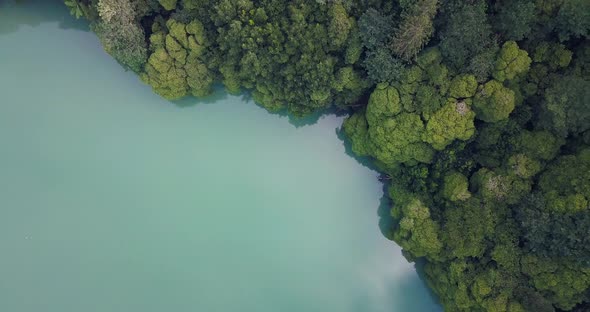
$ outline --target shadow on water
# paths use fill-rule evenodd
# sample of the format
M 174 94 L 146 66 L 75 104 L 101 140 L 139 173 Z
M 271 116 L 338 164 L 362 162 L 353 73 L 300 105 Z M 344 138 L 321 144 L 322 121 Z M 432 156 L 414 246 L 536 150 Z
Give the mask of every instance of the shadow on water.
M 60 28 L 65 29 L 70 29 L 84 31 L 89 31 L 89 26 L 87 22 L 81 19 L 77 20 L 71 16 L 67 8 L 62 0 L 0 0 L 0 35 L 12 33 L 18 31 L 19 27 L 24 26 L 37 27 L 44 23 L 48 23 L 57 22 Z
M 358 297 L 350 311 L 357 312 L 366 312 L 367 307 L 374 307 L 380 310 L 375 306 L 386 307 L 395 307 L 394 311 L 413 312 L 433 312 L 442 311 L 442 307 L 432 308 L 436 305 L 436 297 L 426 298 L 423 297 L 425 285 L 421 278 L 417 278 L 415 274 L 406 274 L 405 276 L 385 281 L 384 290 L 385 298 L 376 298 L 370 293 L 366 293 Z M 380 300 L 382 302 L 374 302 Z
M 337 136 L 343 143 L 345 150 L 345 154 L 354 159 L 360 164 L 365 167 L 375 172 L 379 172 L 377 165 L 376 167 L 370 157 L 359 156 L 354 153 L 352 149 L 352 143 L 349 138 L 345 134 L 341 126 L 335 130 Z
M 211 104 L 224 99 L 231 95 L 220 82 L 213 87 L 213 91 L 210 95 L 203 97 L 187 96 L 179 100 L 169 101 L 178 107 L 182 108 L 186 108 L 202 104 Z M 322 116 L 329 115 L 336 115 L 336 113 L 331 110 L 325 110 L 319 111 L 304 117 L 297 117 L 290 114 L 285 109 L 278 112 L 271 112 L 267 110 L 267 112 L 278 117 L 287 119 L 289 123 L 296 128 L 313 125 L 317 123 Z M 254 100 L 249 90 L 242 90 L 241 92 L 235 95 L 240 97 L 243 103 L 248 103 L 249 106 L 253 104 L 263 109 L 266 109 Z
M 187 96 L 181 99 L 177 100 L 169 101 L 179 108 L 187 108 L 203 104 L 213 104 L 218 101 L 222 101 L 228 97 L 228 94 L 222 84 L 215 84 L 212 89 L 212 93 L 204 97 Z
M 276 113 L 276 114 L 282 117 L 284 117 L 288 118 L 289 123 L 295 127 L 296 128 L 313 125 L 317 123 L 321 116 L 327 114 L 327 111 L 318 111 L 314 113 L 304 117 L 296 117 L 290 114 L 285 110 L 281 111 Z
M 391 215 L 392 200 L 388 196 L 388 183 L 383 183 L 383 195 L 381 198 L 377 213 L 379 217 L 379 228 L 383 236 L 389 240 L 392 240 L 392 244 L 395 244 L 392 235 L 393 228 L 397 221 Z M 423 258 L 419 258 L 414 261 L 414 265 L 418 278 L 409 279 L 407 280 L 411 283 L 410 288 L 414 290 L 406 291 L 411 294 L 418 291 L 420 287 L 426 288 L 432 303 L 433 302 L 439 302 L 438 296 L 434 293 L 428 285 L 424 269 L 427 261 Z M 404 311 L 415 311 L 413 310 L 401 310 Z M 413 298 L 417 300 L 422 300 L 419 298 Z M 418 311 L 428 311 L 426 310 L 415 310 Z M 405 307 L 405 302 L 401 307 Z M 403 298 L 407 298 L 405 295 Z
M 304 117 L 298 117 L 291 114 L 285 109 L 279 111 L 273 112 L 266 110 L 271 114 L 282 118 L 286 118 L 290 124 L 296 128 L 304 127 L 313 125 L 317 123 L 322 116 L 330 114 L 332 112 L 329 110 L 323 110 L 317 111 L 311 114 Z M 240 94 L 244 101 L 250 101 L 254 103 L 258 106 L 265 109 L 265 108 L 258 103 L 255 102 L 250 91 L 246 91 Z
M 415 268 L 420 281 L 421 281 L 423 285 L 427 286 L 426 289 L 432 301 L 435 302 L 440 305 L 440 301 L 437 295 L 433 292 L 431 287 L 429 287 L 428 282 L 426 278 L 425 270 L 426 260 L 423 258 L 421 258 L 415 261 Z
M 383 189 L 383 194 L 380 200 L 379 206 L 377 210 L 377 214 L 379 218 L 379 228 L 383 236 L 392 241 L 392 231 L 395 221 L 391 215 L 391 209 L 392 203 L 390 199 L 387 194 L 388 194 L 388 188 L 387 184 L 383 184 L 382 191 Z
M 382 183 L 382 196 L 377 210 L 377 214 L 379 218 L 379 228 L 383 236 L 390 240 L 391 240 L 391 230 L 395 222 L 390 213 L 392 203 L 388 195 L 388 183 Z M 363 166 L 377 173 L 381 172 L 378 168 L 370 157 L 365 157 L 357 156 L 352 150 L 352 142 L 344 133 L 341 127 L 336 129 L 336 136 L 342 141 L 345 148 L 345 153 L 350 157 L 354 159 Z

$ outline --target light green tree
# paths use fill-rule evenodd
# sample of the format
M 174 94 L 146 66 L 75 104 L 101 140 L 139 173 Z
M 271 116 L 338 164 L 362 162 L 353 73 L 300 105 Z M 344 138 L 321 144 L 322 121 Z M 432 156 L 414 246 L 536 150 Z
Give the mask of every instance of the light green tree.
M 500 82 L 507 80 L 513 79 L 518 75 L 523 75 L 529 70 L 531 62 L 532 61 L 527 52 L 524 50 L 519 49 L 517 43 L 513 41 L 506 41 L 500 50 L 499 55 L 496 61 L 493 73 L 493 77 Z
M 506 119 L 515 108 L 515 95 L 513 91 L 505 87 L 499 82 L 495 80 L 492 80 L 479 87 L 473 102 L 473 107 L 477 118 L 486 122 L 497 122 Z

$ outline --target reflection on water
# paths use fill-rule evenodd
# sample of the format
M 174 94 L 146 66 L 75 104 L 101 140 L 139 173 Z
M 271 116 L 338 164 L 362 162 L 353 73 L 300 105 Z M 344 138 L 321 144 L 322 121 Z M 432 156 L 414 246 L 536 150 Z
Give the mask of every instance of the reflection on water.
M 19 1 L 11 0 L 2 0 L 0 3 L 0 35 L 17 31 L 20 27 L 24 25 L 33 27 L 37 27 L 44 23 L 53 22 L 57 22 L 60 29 L 74 29 L 84 31 L 88 31 L 88 25 L 83 21 L 72 18 L 66 9 L 59 8 L 66 8 L 62 0 L 45 0 L 41 1 L 23 0 Z
M 180 108 L 189 108 L 198 105 L 214 104 L 220 101 L 226 100 L 229 94 L 225 91 L 223 85 L 217 84 L 213 86 L 212 93 L 205 97 L 197 98 L 190 96 L 177 100 L 171 101 L 174 105 Z
M 102 50 L 96 38 L 72 22 L 63 6 L 52 8 L 49 2 L 41 1 L 20 6 L 3 3 L 0 12 L 0 94 L 0 140 L 2 144 L 0 186 L 0 249 L 0 311 L 23 312 L 42 312 L 279 311 L 371 311 L 416 312 L 440 310 L 411 265 L 402 257 L 399 248 L 381 236 L 377 225 L 381 190 L 376 174 L 345 154 L 346 146 L 335 134 L 343 118 L 331 114 L 297 128 L 285 117 L 272 115 L 240 96 L 229 95 L 219 90 L 206 100 L 189 99 L 172 104 L 153 94 L 133 73 L 126 72 Z

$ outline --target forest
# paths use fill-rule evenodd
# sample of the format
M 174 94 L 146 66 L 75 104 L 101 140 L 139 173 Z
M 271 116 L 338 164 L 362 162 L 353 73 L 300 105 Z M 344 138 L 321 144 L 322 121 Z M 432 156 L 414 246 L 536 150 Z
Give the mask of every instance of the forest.
M 257 103 L 272 112 L 286 111 L 293 116 L 305 116 L 315 112 L 337 111 L 348 114 L 341 129 L 356 155 L 370 159 L 387 185 L 393 223 L 386 236 L 401 246 L 408 261 L 424 261 L 426 281 L 446 311 L 590 311 L 590 40 L 590 0 L 112 0 L 64 0 L 74 17 L 87 19 L 107 52 L 126 68 L 133 71 L 159 95 L 170 100 L 191 96 L 207 96 L 215 83 L 222 83 L 230 93 L 249 92 Z

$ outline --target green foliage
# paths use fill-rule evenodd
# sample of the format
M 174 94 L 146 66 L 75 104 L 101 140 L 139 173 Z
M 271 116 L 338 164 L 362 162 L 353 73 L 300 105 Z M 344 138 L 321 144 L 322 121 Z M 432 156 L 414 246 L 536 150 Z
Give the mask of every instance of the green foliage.
M 511 0 L 500 6 L 496 21 L 496 26 L 505 36 L 509 40 L 522 40 L 530 33 L 536 20 L 535 5 L 533 0 Z
M 350 32 L 345 52 L 345 60 L 346 64 L 354 64 L 358 62 L 360 58 L 363 51 L 362 43 L 358 29 L 355 28 Z
M 485 251 L 486 247 L 486 238 L 491 237 L 494 233 L 494 229 L 497 221 L 492 209 L 491 210 L 489 205 L 484 205 L 476 198 L 472 198 L 466 199 L 463 192 L 464 202 L 457 203 L 445 211 L 445 224 L 443 230 L 444 239 L 450 251 L 450 256 L 459 258 L 472 257 L 481 257 Z M 466 178 L 462 179 L 461 184 L 466 183 Z
M 496 61 L 495 69 L 492 76 L 497 80 L 501 82 L 507 79 L 514 79 L 518 75 L 525 74 L 529 69 L 531 62 L 527 52 L 519 49 L 515 41 L 507 41 L 501 48 L 498 59 Z
M 456 139 L 465 141 L 472 137 L 475 132 L 475 127 L 473 122 L 475 117 L 475 113 L 470 108 L 468 104 L 464 102 L 458 102 L 455 100 L 449 100 L 442 108 L 436 111 L 428 121 L 426 126 L 426 130 L 423 135 L 423 140 L 431 145 L 435 150 L 442 150 Z
M 513 149 L 523 152 L 527 155 L 536 159 L 545 161 L 553 159 L 558 153 L 563 141 L 559 138 L 547 131 L 528 131 L 524 130 L 517 135 L 513 136 L 512 142 L 514 143 Z
M 454 98 L 468 98 L 474 96 L 478 85 L 475 76 L 471 75 L 459 75 L 454 78 L 451 82 L 449 91 L 449 95 Z
M 378 11 L 370 7 L 359 19 L 359 30 L 363 45 L 370 50 L 374 50 L 378 47 L 386 45 L 393 30 L 392 18 L 388 16 L 385 16 Z
M 400 92 L 400 98 L 405 111 L 420 113 L 423 119 L 428 120 L 433 113 L 439 109 L 444 104 L 447 91 L 449 87 L 449 76 L 447 67 L 441 63 L 441 55 L 439 49 L 428 49 L 418 56 L 417 62 L 418 64 L 407 69 L 399 82 L 396 84 Z
M 496 203 L 515 204 L 519 202 L 523 196 L 530 192 L 531 186 L 530 180 L 523 179 L 514 174 L 500 170 L 490 170 L 486 168 L 482 168 L 473 175 L 471 179 L 472 188 L 478 192 L 484 201 Z
M 203 96 L 209 94 L 213 79 L 212 74 L 202 60 L 202 56 L 208 43 L 202 23 L 196 20 L 186 24 L 171 19 L 164 25 L 160 25 L 154 28 L 161 29 L 153 33 L 150 39 L 150 49 L 153 50 L 145 67 L 145 71 L 141 76 L 142 80 L 151 85 L 156 93 L 168 99 L 179 99 L 190 93 L 197 96 Z
M 512 296 L 512 282 L 508 279 L 504 272 L 496 269 L 488 262 L 475 262 L 462 259 L 457 259 L 449 262 L 428 263 L 425 269 L 429 281 L 432 286 L 437 292 L 444 306 L 450 311 L 509 311 L 508 308 L 517 309 L 518 303 L 508 299 Z
M 389 46 L 392 32 L 393 32 L 393 24 L 392 17 L 384 15 L 371 7 L 363 13 L 359 20 L 359 36 L 363 45 L 366 49 L 365 57 L 362 64 L 367 73 L 369 79 L 374 83 L 390 82 L 399 80 L 403 72 L 404 67 L 401 61 L 394 56 L 392 51 Z
M 96 0 L 63 0 L 70 13 L 73 16 L 77 19 L 83 17 L 91 22 L 95 22 L 99 19 L 98 12 L 96 5 L 98 1 Z
M 364 146 L 367 155 L 372 156 L 382 163 L 391 168 L 401 163 L 430 162 L 433 156 L 433 150 L 422 141 L 422 136 L 425 131 L 425 126 L 419 115 L 403 111 L 400 102 L 399 93 L 396 88 L 380 83 L 371 95 L 365 114 L 358 113 L 349 118 L 344 125 L 345 132 L 350 138 L 354 147 Z M 366 119 L 362 123 L 359 118 Z M 366 124 L 366 128 L 358 126 Z M 366 141 L 363 145 L 359 140 Z
M 475 74 L 479 82 L 488 76 L 492 69 L 497 45 L 492 35 L 492 29 L 486 14 L 487 6 L 484 0 L 476 0 L 474 1 L 462 1 L 461 4 L 453 6 L 456 2 L 454 1 L 448 1 L 443 9 L 446 16 L 445 24 L 440 33 L 440 48 L 443 55 L 449 64 L 463 72 Z
M 522 303 L 522 306 L 527 307 L 530 311 L 547 312 L 554 312 L 555 310 L 550 301 L 546 299 L 538 292 L 531 288 L 527 287 L 521 287 L 516 290 L 516 295 Z
M 356 155 L 363 156 L 368 156 L 370 152 L 367 141 L 368 141 L 367 130 L 368 132 L 368 126 L 367 121 L 363 112 L 359 112 L 348 117 L 344 122 L 342 127 L 344 132 L 351 142 L 352 146 L 352 150 Z
M 330 39 L 335 47 L 340 48 L 346 41 L 355 23 L 354 17 L 353 19 L 347 14 L 346 10 L 342 4 L 338 2 L 331 6 L 329 11 L 330 21 L 328 28 L 328 34 Z
M 368 77 L 373 83 L 389 82 L 399 80 L 403 72 L 404 67 L 401 61 L 393 57 L 389 49 L 385 47 L 378 47 L 376 50 L 368 52 L 363 64 L 367 72 Z
M 539 183 L 540 190 L 545 194 L 545 200 L 552 211 L 565 212 L 578 212 L 588 210 L 590 201 L 590 149 L 584 149 L 577 155 L 567 155 L 559 158 L 547 168 L 540 178 Z
M 568 310 L 572 308 L 586 298 L 585 292 L 590 286 L 590 268 L 581 265 L 564 259 L 556 260 L 529 255 L 524 255 L 521 261 L 521 264 L 523 273 L 530 277 L 532 285 L 539 291 L 558 308 Z
M 223 60 L 219 69 L 224 84 L 232 91 L 237 91 L 241 88 L 252 89 L 254 99 L 267 109 L 277 111 L 286 108 L 294 115 L 304 115 L 328 107 L 336 101 L 340 106 L 353 105 L 368 87 L 363 75 L 354 64 L 360 56 L 359 38 L 355 20 L 351 18 L 346 8 L 337 3 L 322 5 L 311 2 L 274 2 L 258 9 L 249 1 L 223 1 L 215 6 L 215 14 L 210 17 L 217 26 L 211 37 L 215 39 L 216 58 Z M 344 44 L 356 42 L 356 46 L 350 49 Z
M 386 117 L 392 117 L 398 114 L 403 110 L 400 101 L 399 94 L 396 88 L 383 84 L 379 84 L 370 96 L 365 116 L 369 124 L 378 124 L 381 118 Z
M 530 178 L 534 176 L 541 171 L 542 167 L 540 162 L 524 154 L 516 154 L 511 156 L 508 160 L 508 166 L 512 169 L 514 174 L 519 177 L 526 179 Z
M 422 142 L 422 134 L 425 128 L 419 115 L 405 112 L 389 118 L 383 118 L 383 121 L 373 125 L 369 124 L 368 135 L 372 153 L 373 156 L 388 166 L 392 167 L 400 163 L 405 163 L 422 162 L 426 163 L 430 162 L 433 156 L 433 151 L 429 146 Z
M 558 35 L 561 41 L 565 41 L 571 38 L 586 37 L 590 34 L 590 2 L 586 0 L 564 0 L 563 4 L 560 8 L 555 20 Z
M 408 198 L 400 199 L 397 204 L 402 216 L 393 234 L 393 238 L 399 243 L 401 247 L 409 251 L 413 257 L 421 257 L 436 258 L 442 249 L 442 244 L 439 239 L 439 227 L 431 218 L 429 209 L 423 203 L 420 199 L 408 195 Z
M 491 80 L 478 88 L 477 93 L 473 101 L 473 105 L 477 118 L 486 122 L 497 122 L 506 119 L 515 107 L 515 95 L 513 91 L 505 87 L 499 82 L 495 80 Z
M 391 44 L 392 51 L 399 57 L 407 61 L 413 59 L 428 41 L 434 31 L 433 24 L 433 19 L 437 9 L 438 0 L 418 0 L 406 9 L 404 13 L 400 24 L 394 33 Z
M 561 211 L 557 209 L 540 194 L 534 194 L 524 199 L 519 207 L 517 217 L 523 229 L 525 243 L 525 247 L 532 253 L 543 257 L 568 259 L 586 265 L 590 264 L 590 238 L 586 235 L 590 229 L 590 216 L 586 213 L 579 211 Z
M 447 199 L 454 202 L 457 201 L 462 201 L 470 198 L 471 194 L 468 190 L 468 181 L 466 177 L 462 174 L 458 172 L 452 172 L 446 175 L 445 175 L 443 184 L 442 195 Z
M 76 19 L 78 19 L 84 15 L 84 4 L 77 0 L 65 0 L 65 4 L 69 9 L 72 16 L 76 17 Z
M 176 8 L 177 0 L 158 0 L 160 4 L 164 9 L 168 10 L 172 10 Z
M 558 69 L 567 67 L 570 63 L 572 58 L 572 52 L 566 49 L 564 45 L 562 44 L 546 42 L 541 42 L 536 48 L 534 54 L 533 61 L 541 63 L 545 63 L 549 65 L 550 69 L 554 71 Z
M 551 86 L 546 90 L 543 103 L 541 107 L 540 122 L 544 128 L 564 137 L 571 133 L 580 133 L 590 129 L 590 91 L 590 78 L 586 78 L 573 75 L 567 75 L 555 80 Z
M 143 29 L 136 20 L 136 13 L 132 5 L 129 0 L 99 0 L 97 8 L 100 18 L 97 22 L 92 25 L 92 28 L 99 38 L 106 52 L 112 55 L 118 61 L 125 66 L 136 72 L 140 72 L 147 59 L 147 49 L 144 37 L 144 33 Z

